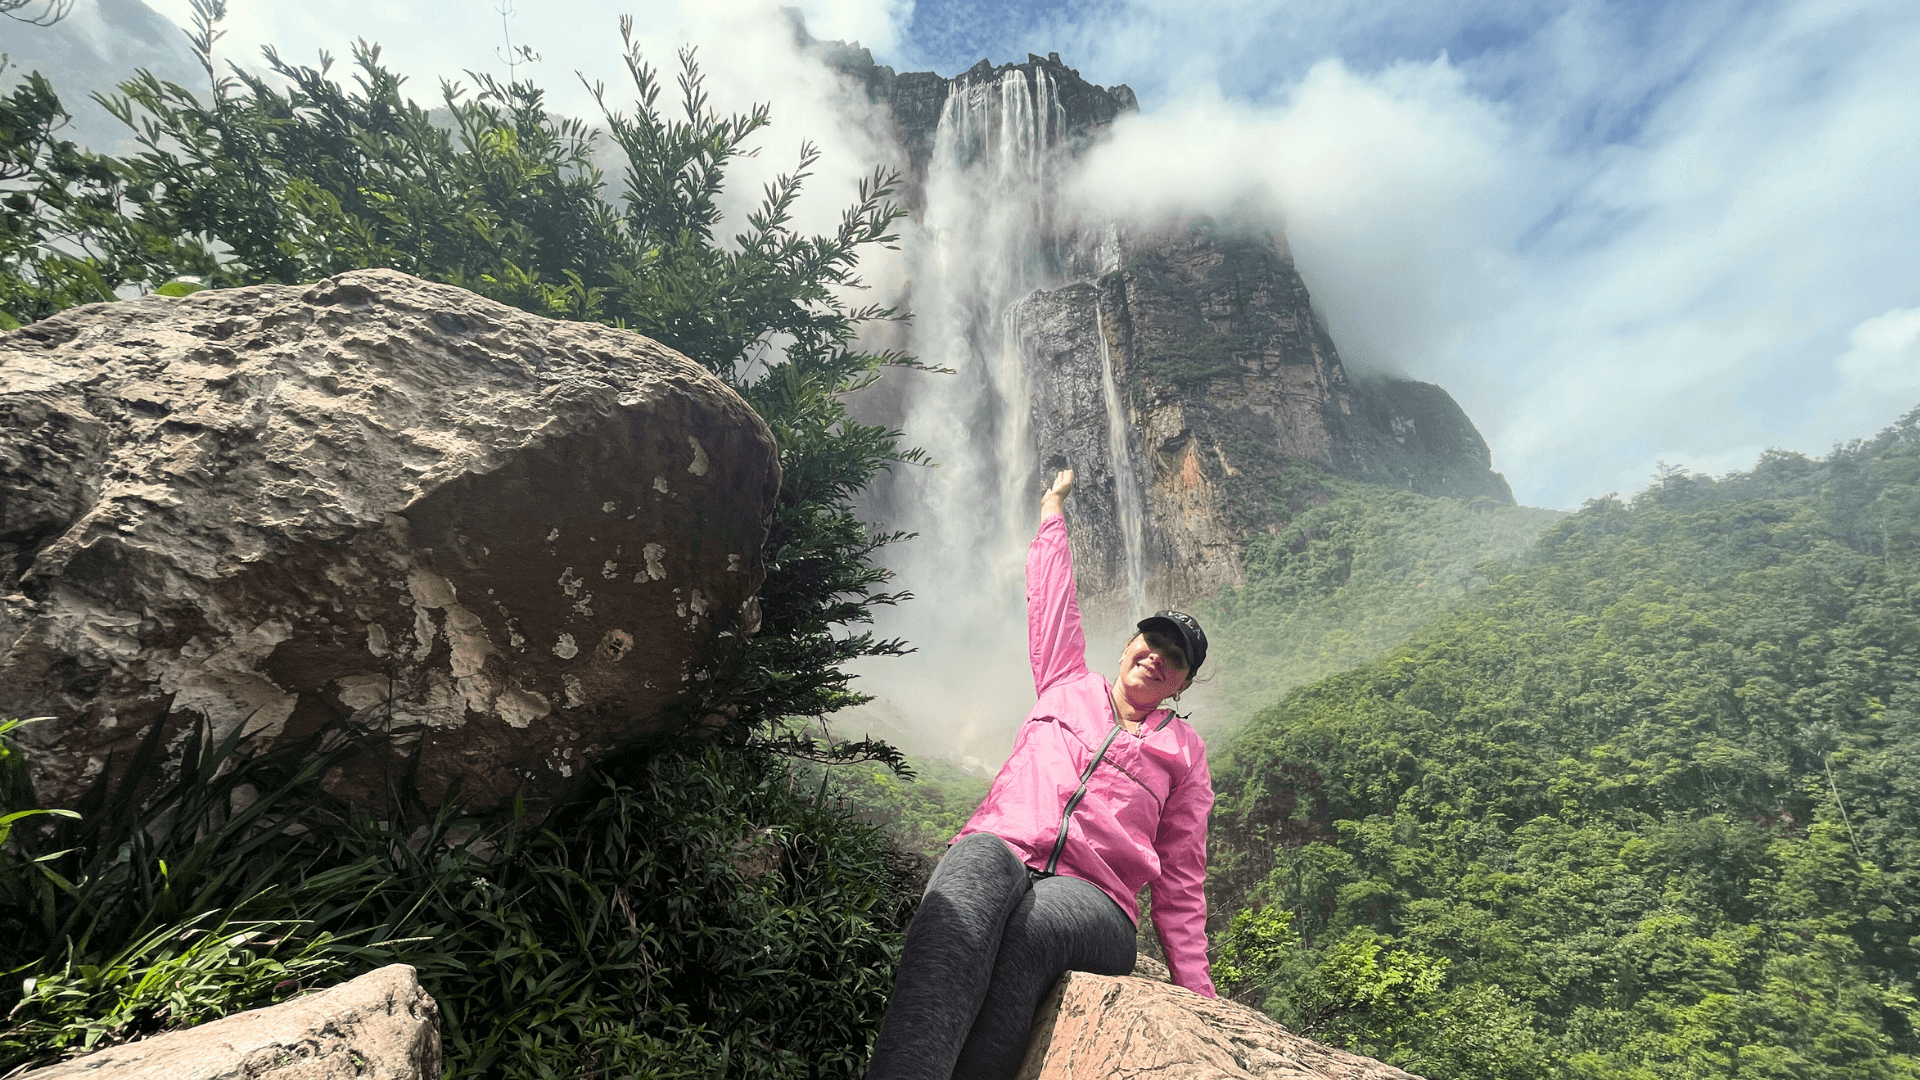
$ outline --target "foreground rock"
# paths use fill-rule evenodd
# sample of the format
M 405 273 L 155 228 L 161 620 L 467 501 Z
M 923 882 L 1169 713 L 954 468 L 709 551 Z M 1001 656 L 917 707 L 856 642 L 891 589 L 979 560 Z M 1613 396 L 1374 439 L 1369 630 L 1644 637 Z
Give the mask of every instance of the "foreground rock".
M 1017 1080 L 1108 1080 L 1149 1076 L 1159 1080 L 1419 1080 L 1400 1069 L 1292 1035 L 1266 1016 L 1233 1002 L 1205 999 L 1183 988 L 1145 978 L 1110 977 L 1074 972 L 1063 978 L 1042 1005 L 1036 1017 L 1035 1034 Z
M 168 1080 L 347 1080 L 434 1080 L 442 1074 L 438 1005 L 419 985 L 413 967 L 397 964 L 381 968 L 336 987 L 266 1008 L 248 1011 L 192 1028 L 152 1037 L 23 1074 L 36 1080 L 79 1080 L 84 1077 L 162 1077 Z
M 780 477 L 770 430 L 732 390 L 689 359 L 628 331 L 538 318 L 467 292 L 389 271 L 360 271 L 306 286 L 267 286 L 81 307 L 0 337 L 0 696 L 0 716 L 55 716 L 22 732 L 40 800 L 66 806 L 112 760 L 121 764 L 156 723 L 170 748 L 197 717 L 221 736 L 243 725 L 262 745 L 295 740 L 342 721 L 367 735 L 371 749 L 328 778 L 329 789 L 364 805 L 383 807 L 416 754 L 414 781 L 430 803 L 458 784 L 466 808 L 495 805 L 520 790 L 539 799 L 619 742 L 659 729 L 669 711 L 698 716 L 705 686 L 739 638 L 757 630 L 760 554 Z

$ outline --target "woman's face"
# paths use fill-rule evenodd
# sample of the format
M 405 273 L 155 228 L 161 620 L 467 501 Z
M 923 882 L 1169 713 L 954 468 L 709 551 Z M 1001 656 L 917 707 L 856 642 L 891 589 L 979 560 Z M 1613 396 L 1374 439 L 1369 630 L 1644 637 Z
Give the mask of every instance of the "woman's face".
M 1130 699 L 1139 705 L 1149 701 L 1156 703 L 1183 689 L 1190 682 L 1187 662 L 1179 645 L 1158 634 L 1137 634 L 1123 649 L 1117 682 Z

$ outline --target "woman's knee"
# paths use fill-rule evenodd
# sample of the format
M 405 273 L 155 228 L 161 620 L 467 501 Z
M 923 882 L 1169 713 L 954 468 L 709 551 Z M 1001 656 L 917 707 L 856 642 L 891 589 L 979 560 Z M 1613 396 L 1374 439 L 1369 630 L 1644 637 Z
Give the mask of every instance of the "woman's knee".
M 914 919 L 915 925 L 927 920 L 965 925 L 970 935 L 982 935 L 997 943 L 1009 915 L 1031 887 L 1026 868 L 1001 838 L 990 834 L 972 834 L 953 845 L 931 876 Z
M 992 833 L 972 833 L 951 845 L 934 869 L 923 896 L 930 896 L 954 888 L 975 889 L 984 879 L 1009 888 L 1025 885 L 1026 867 L 1005 841 Z

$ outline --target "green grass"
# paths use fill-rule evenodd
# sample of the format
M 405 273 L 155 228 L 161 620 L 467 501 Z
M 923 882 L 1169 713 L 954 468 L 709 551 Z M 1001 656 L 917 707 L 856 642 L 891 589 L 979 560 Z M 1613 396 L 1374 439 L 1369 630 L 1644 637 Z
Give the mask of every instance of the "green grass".
M 329 802 L 312 782 L 333 757 L 295 752 L 248 759 L 235 743 L 194 739 L 176 779 L 95 792 L 74 818 L 23 820 L 0 855 L 0 1004 L 10 1011 L 0 1031 L 0 1071 L 51 1063 L 69 1055 L 268 1003 L 393 962 L 410 963 L 441 1006 L 447 1077 L 833 1077 L 859 1071 L 890 986 L 913 870 L 874 827 L 853 821 L 839 802 L 793 782 L 787 760 L 751 748 L 670 750 L 598 777 L 590 792 L 537 825 L 511 815 L 482 821 L 418 806 L 380 821 Z M 236 814 L 240 788 L 257 796 Z M 1 762 L 18 779 L 18 757 Z

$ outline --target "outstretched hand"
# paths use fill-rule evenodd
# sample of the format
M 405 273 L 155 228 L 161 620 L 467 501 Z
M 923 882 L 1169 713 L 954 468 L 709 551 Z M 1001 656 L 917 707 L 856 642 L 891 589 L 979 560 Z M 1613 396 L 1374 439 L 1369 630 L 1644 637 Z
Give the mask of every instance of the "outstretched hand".
M 1052 484 L 1043 496 L 1041 503 L 1041 514 L 1042 518 L 1058 513 L 1064 514 L 1064 500 L 1073 487 L 1075 476 L 1074 471 L 1069 468 L 1060 470 L 1056 475 Z

